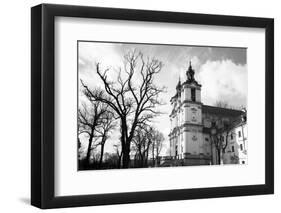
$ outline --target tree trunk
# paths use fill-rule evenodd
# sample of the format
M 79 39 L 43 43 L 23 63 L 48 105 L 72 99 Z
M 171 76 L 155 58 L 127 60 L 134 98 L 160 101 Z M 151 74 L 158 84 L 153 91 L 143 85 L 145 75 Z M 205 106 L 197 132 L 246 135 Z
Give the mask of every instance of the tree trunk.
M 218 148 L 217 152 L 218 154 L 218 164 L 221 164 L 221 152 Z
M 149 150 L 149 146 L 147 152 L 146 150 L 145 161 L 145 167 L 148 167 L 148 158 Z
M 122 151 L 119 156 L 118 154 L 118 159 L 117 166 L 120 170 L 121 167 L 121 163 L 122 155 Z
M 154 150 L 155 152 L 154 147 L 154 142 L 152 145 L 152 163 L 154 167 L 155 165 L 155 161 Z
M 88 167 L 90 164 L 91 150 L 92 143 L 93 139 L 93 135 L 91 135 L 89 139 L 89 141 L 87 150 L 86 161 Z
M 157 153 L 155 163 L 155 167 L 158 167 L 160 163 L 160 159 L 158 154 Z
M 122 147 L 123 156 L 122 159 L 122 167 L 125 168 L 129 168 L 130 160 L 130 148 L 128 142 L 127 142 L 124 147 Z
M 160 163 L 159 158 L 160 150 L 159 152 L 159 148 L 157 145 L 156 150 L 156 168 Z
M 220 165 L 223 165 L 223 152 L 224 151 L 220 150 Z
M 120 122 L 121 128 L 121 138 L 122 154 L 122 168 L 129 168 L 130 155 L 130 141 L 128 141 L 127 132 L 127 128 L 126 117 L 122 117 Z
M 213 165 L 214 164 L 214 161 L 213 161 L 213 142 L 211 141 L 211 151 L 210 151 L 211 152 L 211 165 Z M 212 140 L 212 139 L 211 139 Z
M 144 158 L 143 153 L 140 153 L 140 163 L 139 165 L 142 169 L 144 165 Z
M 129 168 L 130 158 L 129 153 L 125 151 L 123 155 L 122 162 L 122 167 L 125 168 Z
M 105 140 L 103 137 L 101 145 L 101 150 L 99 163 L 99 167 L 101 167 L 103 158 L 104 150 Z
M 92 146 L 94 136 L 94 132 L 96 127 L 97 122 L 96 124 L 98 118 L 97 117 L 95 121 L 94 119 L 93 125 L 91 127 L 91 133 L 89 139 L 88 148 L 87 150 L 86 161 L 88 167 L 90 165 L 90 161 Z

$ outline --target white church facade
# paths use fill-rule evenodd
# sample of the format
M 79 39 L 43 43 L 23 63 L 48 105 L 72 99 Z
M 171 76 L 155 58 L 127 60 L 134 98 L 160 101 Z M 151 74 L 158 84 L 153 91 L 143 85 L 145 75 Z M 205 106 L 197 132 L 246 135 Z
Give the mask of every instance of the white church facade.
M 200 165 L 223 164 L 247 164 L 247 123 L 246 114 L 244 111 L 205 105 L 202 103 L 201 96 L 201 92 L 202 86 L 195 80 L 194 75 L 195 73 L 190 63 L 189 67 L 186 73 L 186 81 L 183 82 L 179 81 L 176 87 L 176 93 L 171 99 L 172 112 L 170 113 L 171 128 L 169 136 L 170 148 L 169 154 L 172 159 L 180 160 L 181 165 Z M 215 128 L 216 132 L 212 132 Z

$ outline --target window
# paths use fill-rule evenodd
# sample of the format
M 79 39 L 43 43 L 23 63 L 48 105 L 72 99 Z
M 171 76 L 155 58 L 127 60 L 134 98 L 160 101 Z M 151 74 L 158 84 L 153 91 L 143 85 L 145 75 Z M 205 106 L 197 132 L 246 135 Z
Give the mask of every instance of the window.
M 209 139 L 207 138 L 205 138 L 205 141 L 209 141 Z
M 242 152 L 243 150 L 243 144 L 240 144 L 240 148 Z
M 234 152 L 234 146 L 232 146 L 232 152 Z
M 238 131 L 238 136 L 241 137 L 241 131 Z
M 196 92 L 195 88 L 191 88 L 191 100 L 195 102 L 196 100 L 196 96 L 195 92 Z
M 245 161 L 242 161 L 242 164 L 245 164 Z
M 233 140 L 233 134 L 231 132 L 230 138 L 231 136 L 231 140 Z

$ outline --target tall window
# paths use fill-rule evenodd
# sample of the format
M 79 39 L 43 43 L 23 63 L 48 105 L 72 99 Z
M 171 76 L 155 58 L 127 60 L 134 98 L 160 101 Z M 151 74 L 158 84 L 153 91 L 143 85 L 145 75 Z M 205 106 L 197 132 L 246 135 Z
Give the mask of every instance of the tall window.
M 243 144 L 240 144 L 240 148 L 242 152 L 243 150 Z
M 232 152 L 234 152 L 234 146 L 232 146 Z
M 195 102 L 196 100 L 196 92 L 195 88 L 191 88 L 191 100 Z
M 238 136 L 241 137 L 241 131 L 238 131 Z

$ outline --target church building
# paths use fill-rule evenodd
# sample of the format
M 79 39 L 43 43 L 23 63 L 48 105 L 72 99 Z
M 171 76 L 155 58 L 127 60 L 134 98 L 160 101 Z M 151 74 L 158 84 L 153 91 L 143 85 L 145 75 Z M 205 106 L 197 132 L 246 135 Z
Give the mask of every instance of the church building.
M 201 90 L 203 88 L 196 80 L 194 76 L 195 72 L 190 62 L 187 72 L 186 70 L 186 80 L 183 82 L 179 81 L 176 87 L 176 93 L 171 99 L 172 111 L 170 115 L 171 129 L 169 136 L 170 148 L 170 157 L 183 165 L 201 165 L 224 164 L 243 164 L 247 163 L 247 125 L 246 112 L 241 110 L 237 110 L 213 106 L 205 105 L 202 103 L 201 96 Z

